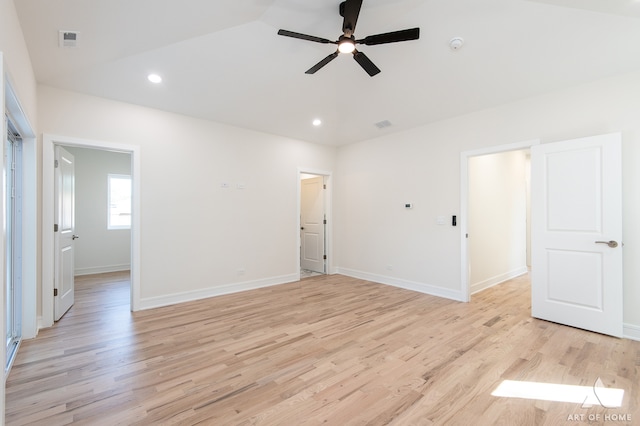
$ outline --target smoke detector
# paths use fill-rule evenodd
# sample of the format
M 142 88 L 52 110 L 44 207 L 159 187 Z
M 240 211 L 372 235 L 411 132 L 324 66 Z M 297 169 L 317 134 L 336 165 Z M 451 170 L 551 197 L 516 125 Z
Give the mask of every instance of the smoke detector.
M 78 47 L 79 32 L 75 31 L 65 31 L 59 30 L 59 47 L 64 48 L 73 48 Z
M 464 39 L 460 37 L 453 37 L 449 42 L 449 47 L 454 51 L 458 50 L 462 47 L 464 43 Z

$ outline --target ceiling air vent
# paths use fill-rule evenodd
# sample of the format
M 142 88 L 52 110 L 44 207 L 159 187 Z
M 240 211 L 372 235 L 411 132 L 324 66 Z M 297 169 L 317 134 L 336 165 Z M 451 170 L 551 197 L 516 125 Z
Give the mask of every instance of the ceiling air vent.
M 385 120 L 375 123 L 375 126 L 379 129 L 383 129 L 391 126 L 392 124 L 391 122 L 387 120 Z
M 59 33 L 59 47 L 64 48 L 73 48 L 78 47 L 79 32 L 73 31 L 64 31 L 60 30 Z

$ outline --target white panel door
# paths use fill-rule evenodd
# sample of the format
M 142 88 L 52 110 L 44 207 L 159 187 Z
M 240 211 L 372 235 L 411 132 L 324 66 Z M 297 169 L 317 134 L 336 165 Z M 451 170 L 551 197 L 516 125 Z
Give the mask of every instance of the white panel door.
M 55 232 L 55 269 L 54 292 L 54 320 L 59 320 L 67 312 L 74 302 L 74 241 L 77 237 L 75 233 L 75 191 L 74 158 L 70 153 L 61 147 L 56 146 L 55 189 L 55 224 L 57 224 L 57 232 Z
M 314 178 L 301 180 L 301 268 L 321 273 L 325 273 L 325 227 L 324 220 L 325 216 L 324 195 L 324 178 L 322 176 Z
M 623 325 L 622 248 L 621 137 L 619 133 L 534 146 L 531 150 L 532 198 L 532 315 L 538 318 L 618 337 L 622 336 Z

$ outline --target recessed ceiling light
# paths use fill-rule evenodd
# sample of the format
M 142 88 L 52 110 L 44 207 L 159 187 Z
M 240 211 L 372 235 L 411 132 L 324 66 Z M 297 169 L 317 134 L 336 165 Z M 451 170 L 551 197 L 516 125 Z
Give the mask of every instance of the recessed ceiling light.
M 312 123 L 313 125 L 317 127 L 321 125 L 322 123 L 323 122 L 319 119 L 314 119 Z
M 149 74 L 148 76 L 148 80 L 153 83 L 157 84 L 162 82 L 162 77 L 157 74 Z

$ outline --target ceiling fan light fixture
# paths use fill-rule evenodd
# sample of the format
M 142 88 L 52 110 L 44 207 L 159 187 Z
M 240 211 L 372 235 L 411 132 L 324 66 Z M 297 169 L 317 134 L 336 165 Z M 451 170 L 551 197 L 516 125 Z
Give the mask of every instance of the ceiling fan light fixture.
M 352 53 L 355 49 L 355 43 L 352 39 L 348 38 L 341 39 L 338 45 L 338 49 L 340 53 L 347 53 L 345 54 Z

